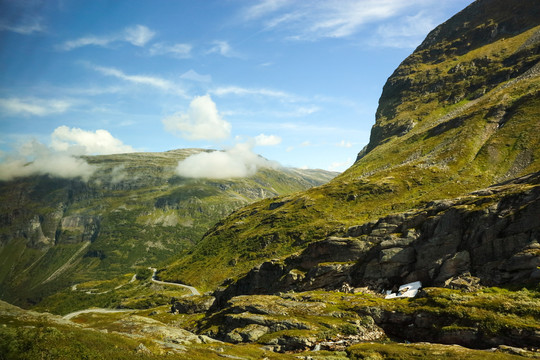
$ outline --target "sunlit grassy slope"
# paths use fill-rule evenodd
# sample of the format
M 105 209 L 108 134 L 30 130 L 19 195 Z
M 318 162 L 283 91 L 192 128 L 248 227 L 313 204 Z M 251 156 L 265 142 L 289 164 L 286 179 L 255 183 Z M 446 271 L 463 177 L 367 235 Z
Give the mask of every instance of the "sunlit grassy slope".
M 207 289 L 214 288 L 227 278 L 236 276 L 266 259 L 285 256 L 301 249 L 311 242 L 321 240 L 352 225 L 358 225 L 391 213 L 402 212 L 436 199 L 451 198 L 519 176 L 540 170 L 540 82 L 538 76 L 540 72 L 540 4 L 533 2 L 492 0 L 477 2 L 434 30 L 414 53 L 406 59 L 388 80 L 381 97 L 369 145 L 359 155 L 359 159 L 350 169 L 327 184 L 301 193 L 262 201 L 238 210 L 215 226 L 189 254 L 178 259 L 162 273 L 163 277 L 182 281 Z

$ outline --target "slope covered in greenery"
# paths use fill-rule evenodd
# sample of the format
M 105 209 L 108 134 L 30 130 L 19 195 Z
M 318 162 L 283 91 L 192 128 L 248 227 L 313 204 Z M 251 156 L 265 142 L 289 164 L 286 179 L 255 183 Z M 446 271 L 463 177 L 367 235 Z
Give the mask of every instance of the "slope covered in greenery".
M 79 282 L 106 279 L 134 271 L 140 267 L 157 266 L 171 256 L 190 249 L 212 225 L 235 209 L 260 199 L 302 190 L 329 181 L 335 174 L 327 171 L 261 167 L 252 177 L 227 179 L 193 179 L 181 177 L 174 172 L 179 160 L 206 150 L 187 149 L 158 153 L 140 153 L 86 157 L 87 162 L 98 169 L 88 182 L 75 179 L 68 180 L 44 176 L 28 177 L 0 183 L 0 260 L 3 264 L 0 270 L 0 298 L 21 304 L 38 303 L 42 297 Z
M 431 32 L 421 46 L 399 66 L 384 87 L 369 145 L 361 152 L 353 166 L 328 184 L 297 194 L 264 200 L 237 211 L 216 225 L 188 255 L 179 259 L 161 274 L 165 277 L 190 283 L 205 289 L 213 289 L 228 277 L 233 278 L 265 260 L 291 254 L 330 235 L 341 234 L 350 226 L 363 224 L 390 214 L 403 212 L 437 199 L 453 198 L 510 179 L 540 170 L 540 82 L 538 76 L 540 72 L 540 4 L 535 2 L 492 0 L 479 0 Z

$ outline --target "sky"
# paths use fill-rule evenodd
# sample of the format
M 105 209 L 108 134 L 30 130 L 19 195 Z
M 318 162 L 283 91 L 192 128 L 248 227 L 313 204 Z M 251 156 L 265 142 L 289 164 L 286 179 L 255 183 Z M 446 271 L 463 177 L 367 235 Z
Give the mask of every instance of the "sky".
M 470 4 L 470 0 L 153 0 L 0 0 L 0 180 L 38 173 L 70 177 L 88 178 L 92 171 L 80 155 L 167 151 L 182 148 L 197 148 L 225 150 L 212 159 L 196 158 L 179 165 L 178 171 L 205 177 L 195 169 L 203 163 L 215 169 L 244 165 L 243 177 L 265 164 L 257 159 L 259 154 L 272 165 L 343 171 L 353 164 L 357 154 L 367 143 L 383 85 L 395 69 L 422 41 L 430 30 Z

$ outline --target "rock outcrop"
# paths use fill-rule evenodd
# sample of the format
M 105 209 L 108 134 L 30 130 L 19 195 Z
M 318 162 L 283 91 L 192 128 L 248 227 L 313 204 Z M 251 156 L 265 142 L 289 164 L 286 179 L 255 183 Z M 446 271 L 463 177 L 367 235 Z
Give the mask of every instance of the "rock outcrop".
M 540 172 L 455 199 L 430 202 L 423 208 L 403 213 L 390 215 L 373 222 L 350 227 L 339 237 L 334 236 L 311 244 L 301 253 L 284 259 L 264 262 L 233 283 L 216 291 L 217 304 L 222 304 L 232 297 L 243 294 L 270 294 L 282 291 L 303 291 L 317 289 L 338 290 L 345 282 L 355 287 L 367 286 L 379 291 L 409 282 L 420 281 L 426 286 L 459 286 L 458 278 L 465 276 L 475 276 L 483 286 L 526 283 L 540 280 Z

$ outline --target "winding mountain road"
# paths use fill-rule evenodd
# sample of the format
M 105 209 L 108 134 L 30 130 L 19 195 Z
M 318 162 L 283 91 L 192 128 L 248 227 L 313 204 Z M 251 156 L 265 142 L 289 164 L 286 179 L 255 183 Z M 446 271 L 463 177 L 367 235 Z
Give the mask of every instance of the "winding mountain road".
M 149 269 L 153 271 L 152 277 L 152 281 L 158 284 L 166 285 L 170 285 L 182 287 L 187 289 L 190 291 L 192 295 L 201 295 L 201 293 L 194 287 L 178 283 L 168 282 L 161 281 L 156 279 L 156 275 L 157 269 L 155 268 L 150 267 Z
M 130 312 L 137 311 L 137 309 L 115 309 L 95 308 L 91 308 L 73 312 L 63 316 L 63 319 L 69 320 L 79 315 L 86 313 L 109 313 Z M 157 280 L 156 277 L 157 269 L 150 267 L 148 268 L 153 271 L 152 278 L 151 277 L 152 282 L 163 285 L 169 285 L 181 287 L 188 289 L 191 293 L 192 296 L 201 295 L 199 291 L 194 287 L 178 283 L 168 282 Z M 73 285 L 72 290 L 75 291 L 77 290 L 77 285 Z M 134 282 L 137 276 L 134 276 L 129 283 Z M 87 292 L 87 294 L 101 294 L 99 293 L 95 293 Z M 125 285 L 127 284 L 116 287 L 115 290 Z M 103 292 L 104 294 L 112 290 L 110 290 Z
M 72 318 L 85 313 L 112 313 L 127 312 L 131 312 L 138 311 L 135 309 L 112 309 L 96 308 L 92 308 L 90 309 L 86 309 L 73 312 L 63 316 L 63 319 L 68 320 L 72 319 Z

